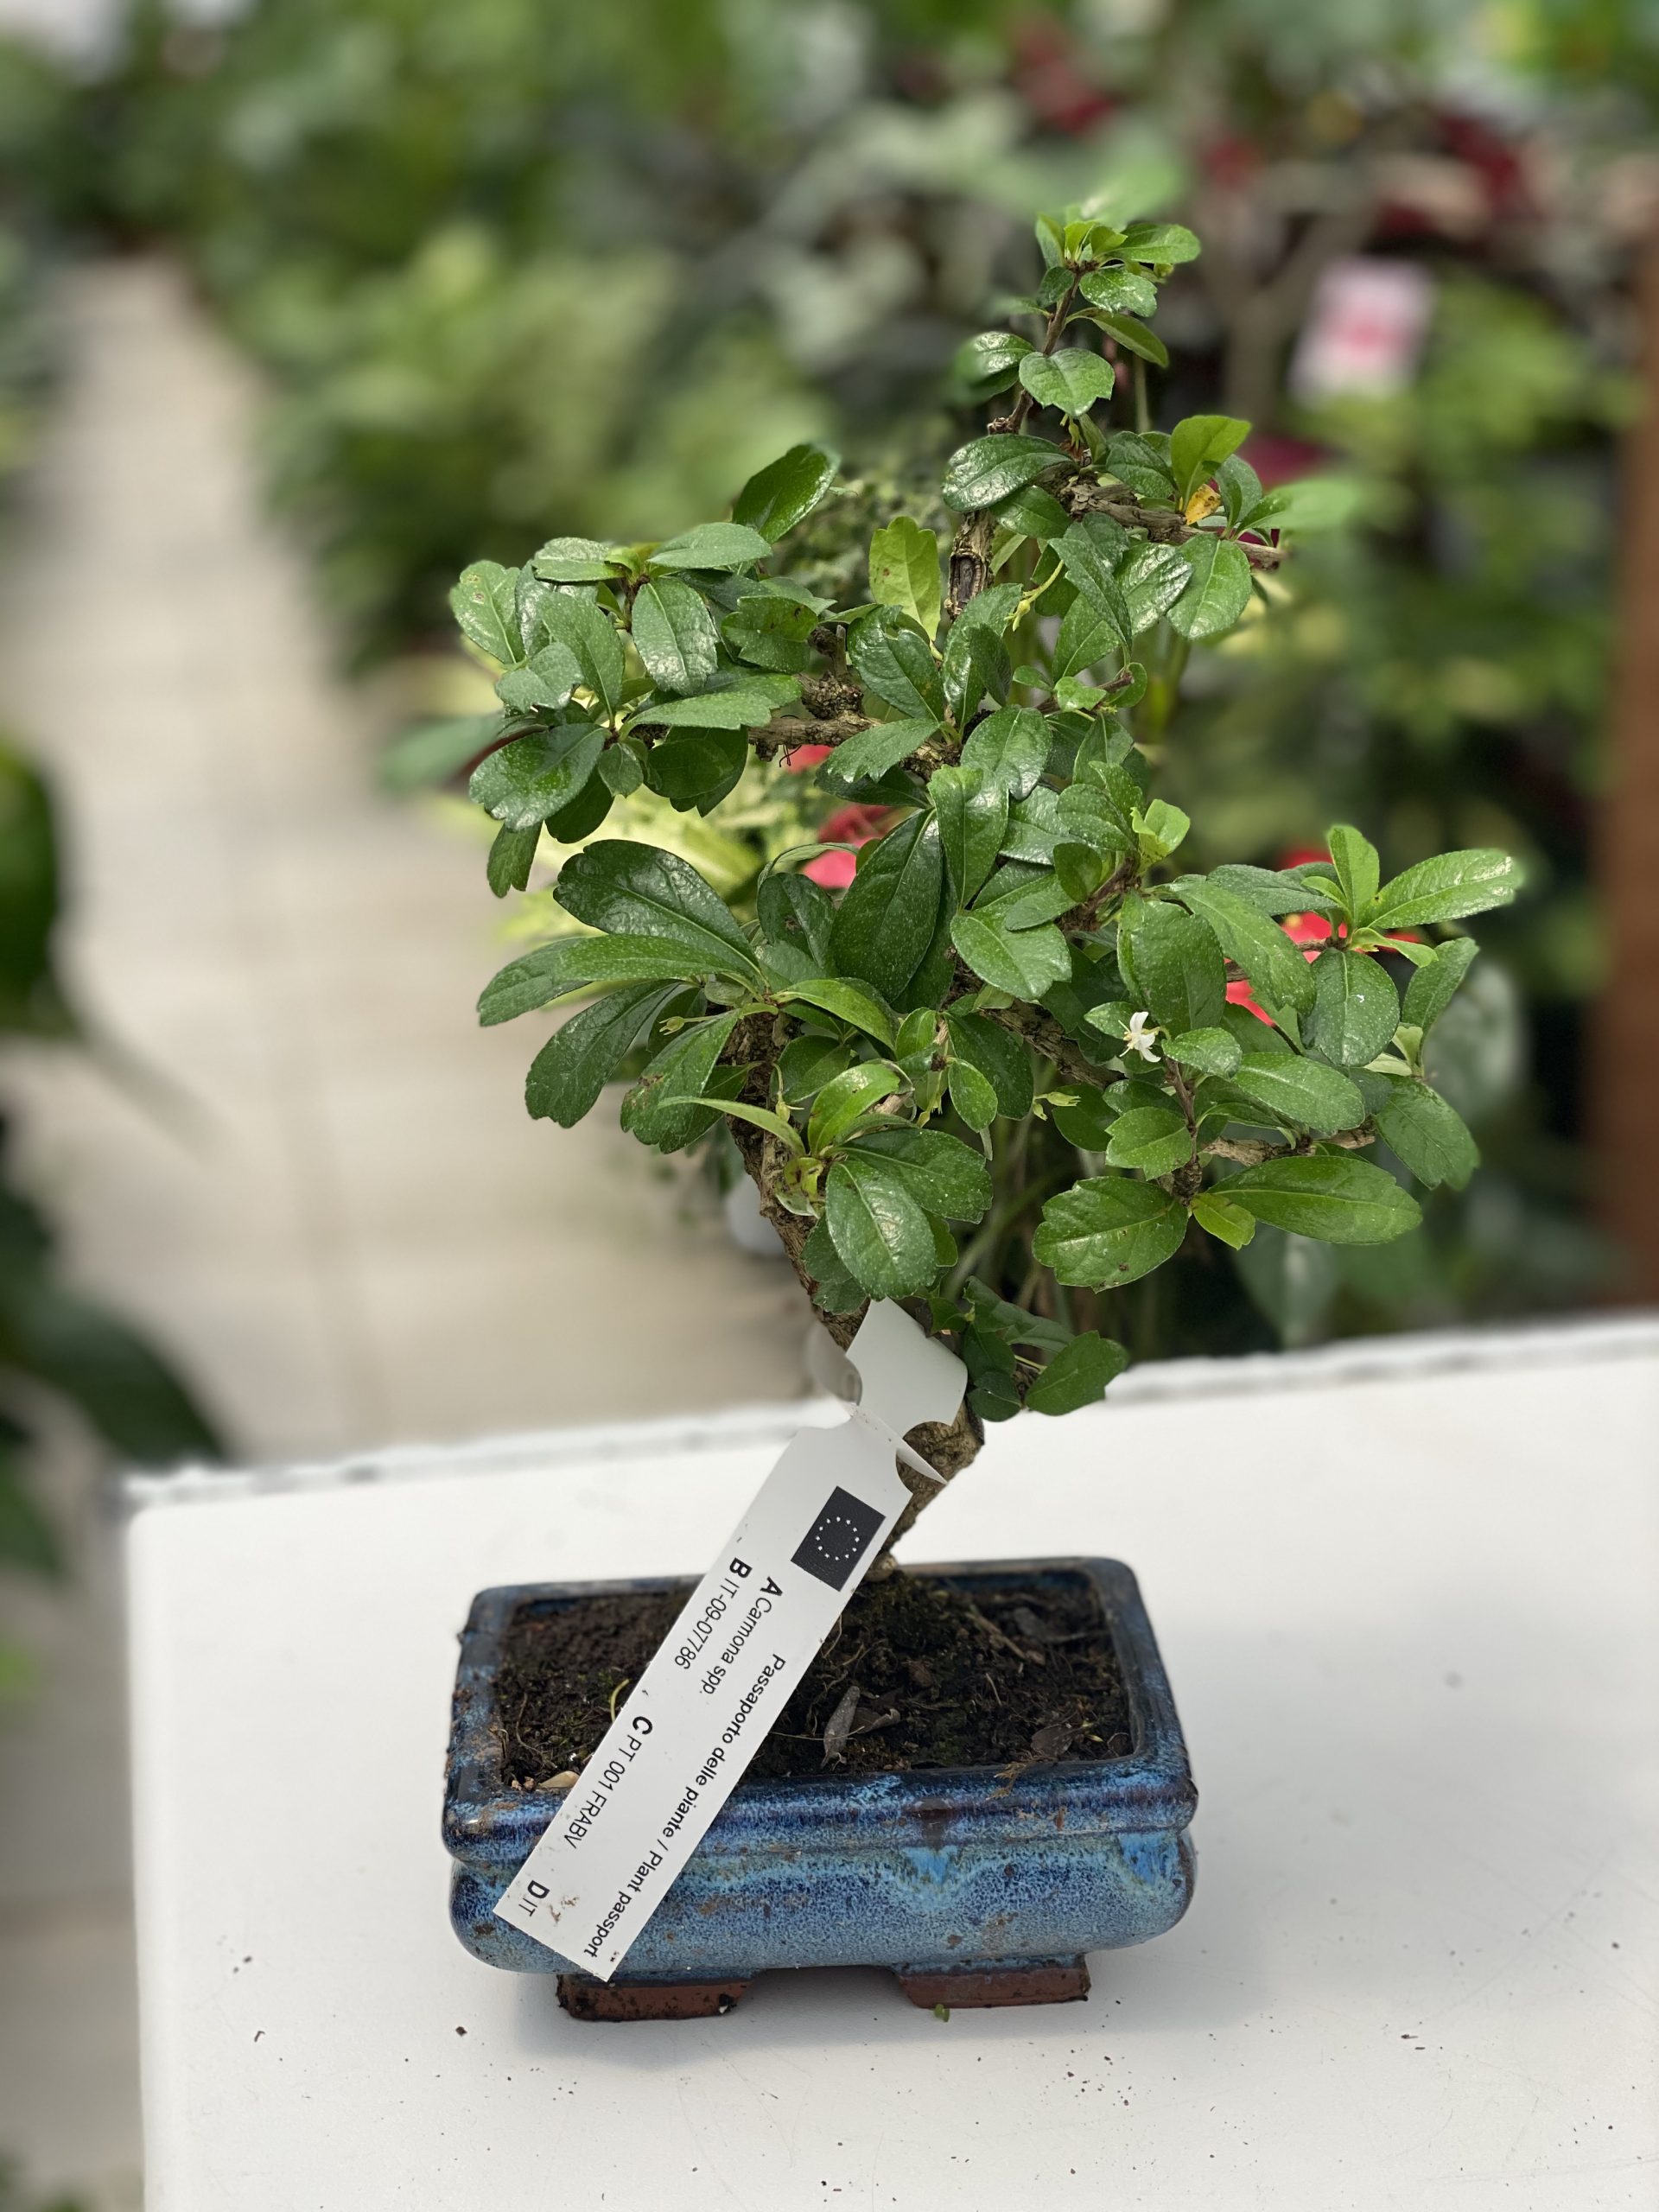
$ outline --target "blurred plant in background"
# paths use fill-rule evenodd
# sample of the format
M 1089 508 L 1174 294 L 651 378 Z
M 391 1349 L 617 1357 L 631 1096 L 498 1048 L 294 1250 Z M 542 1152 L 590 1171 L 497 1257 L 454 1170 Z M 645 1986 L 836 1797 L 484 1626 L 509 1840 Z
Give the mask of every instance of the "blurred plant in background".
M 824 592 L 861 530 L 922 504 L 975 394 L 948 366 L 990 288 L 1030 282 L 1030 211 L 1116 182 L 1140 205 L 1192 219 L 1208 251 L 1171 285 L 1160 321 L 1183 365 L 1167 375 L 1156 342 L 1137 359 L 1154 423 L 1219 406 L 1255 425 L 1245 453 L 1268 484 L 1313 469 L 1363 488 L 1363 525 L 1310 543 L 1294 599 L 1262 611 L 1187 688 L 1166 781 L 1228 848 L 1274 865 L 1337 817 L 1377 820 L 1399 864 L 1448 844 L 1500 843 L 1526 855 L 1535 895 L 1494 929 L 1478 988 L 1442 1033 L 1443 1081 L 1481 1127 L 1492 1171 L 1470 1197 L 1437 1198 L 1426 1239 L 1349 1261 L 1257 1239 L 1250 1289 L 1283 1338 L 1565 1303 L 1591 1289 L 1603 1258 L 1586 1226 L 1577 1068 L 1600 954 L 1588 844 L 1611 631 L 1616 435 L 1631 405 L 1630 248 L 1652 232 L 1659 34 L 1637 0 L 1376 0 L 1363 11 L 1303 0 L 641 0 L 629 10 L 547 12 L 534 0 L 477 0 L 455 11 L 411 0 L 260 0 L 220 28 L 137 0 L 122 53 L 93 85 L 54 94 L 36 73 L 29 114 L 58 109 L 29 169 L 61 225 L 174 246 L 271 382 L 268 462 L 276 499 L 316 550 L 323 599 L 353 659 L 408 656 L 421 720 L 387 760 L 393 783 L 454 782 L 489 703 L 475 674 L 435 650 L 447 582 L 465 558 L 504 558 L 544 533 L 672 530 L 722 505 L 756 464 L 798 438 L 830 438 L 848 454 L 852 493 L 810 526 Z M 723 857 L 695 856 L 741 907 L 747 872 L 811 828 L 807 784 L 778 772 L 757 792 Z

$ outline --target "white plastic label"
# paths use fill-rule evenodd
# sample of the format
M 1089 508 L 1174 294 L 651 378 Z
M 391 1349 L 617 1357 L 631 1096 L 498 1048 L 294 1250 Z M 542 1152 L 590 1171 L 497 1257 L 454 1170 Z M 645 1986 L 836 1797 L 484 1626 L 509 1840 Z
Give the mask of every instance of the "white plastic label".
M 751 1761 L 910 1499 L 893 1459 L 933 1473 L 902 1440 L 906 1429 L 953 1419 L 966 1388 L 963 1364 L 893 1303 L 872 1304 L 846 1355 L 861 1386 L 849 1421 L 836 1428 L 804 1430 L 792 1440 L 639 1679 L 620 1705 L 616 1719 L 495 1909 L 498 1915 L 592 1975 L 608 1981 Z

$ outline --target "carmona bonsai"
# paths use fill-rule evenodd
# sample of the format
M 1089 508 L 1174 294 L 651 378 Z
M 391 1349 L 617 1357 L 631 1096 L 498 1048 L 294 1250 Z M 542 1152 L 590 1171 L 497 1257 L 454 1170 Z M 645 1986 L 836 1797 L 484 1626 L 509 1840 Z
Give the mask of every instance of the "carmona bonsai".
M 1513 899 L 1519 870 L 1493 849 L 1425 857 L 1389 878 L 1357 829 L 1332 827 L 1325 857 L 1281 869 L 1184 859 L 1203 832 L 1154 791 L 1189 654 L 1269 615 L 1295 533 L 1332 520 L 1334 488 L 1318 480 L 1266 491 L 1240 450 L 1250 426 L 1216 413 L 1150 428 L 1147 366 L 1166 359 L 1148 321 L 1171 271 L 1200 250 L 1187 229 L 1069 210 L 1037 222 L 1040 282 L 958 359 L 958 388 L 994 411 L 944 467 L 941 533 L 905 512 L 874 529 L 853 584 L 823 550 L 861 510 L 829 451 L 798 446 L 747 483 L 728 517 L 653 544 L 554 538 L 518 569 L 474 564 L 453 594 L 464 636 L 495 673 L 500 710 L 469 791 L 498 824 L 487 878 L 502 897 L 547 856 L 565 930 L 502 969 L 480 1002 L 487 1024 L 581 999 L 531 1065 L 530 1112 L 569 1127 L 621 1079 L 621 1126 L 660 1154 L 730 1140 L 824 1329 L 845 1346 L 869 1300 L 896 1300 L 964 1361 L 971 1383 L 957 1420 L 908 1440 L 947 1479 L 969 1465 L 989 1422 L 1096 1402 L 1125 1365 L 1146 1279 L 1173 1264 L 1185 1282 L 1267 1230 L 1344 1246 L 1384 1243 L 1418 1224 L 1418 1188 L 1465 1183 L 1478 1155 L 1460 1116 L 1424 1077 L 1424 1044 L 1476 955 L 1464 921 Z M 1130 1576 L 1099 1561 L 944 1578 L 896 1572 L 880 1561 L 615 1985 L 576 2004 L 689 2011 L 726 1999 L 759 1965 L 874 1958 L 928 2003 L 1079 1993 L 1082 1949 L 1157 1932 L 1186 1901 L 1192 1793 L 1178 1726 Z M 487 1912 L 672 1619 L 682 1593 L 665 1586 L 487 1593 L 468 1636 L 449 1785 L 458 1928 L 480 1955 L 515 1966 L 556 1963 Z M 639 792 L 706 817 L 790 769 L 811 773 L 841 810 L 828 839 L 772 852 L 738 903 L 728 903 L 683 856 L 604 827 Z M 946 1832 L 959 1857 L 897 1934 L 893 1886 Z M 694 1909 L 700 1881 L 749 1898 L 715 1945 Z M 866 1859 L 855 1869 L 836 1812 L 852 1807 Z M 938 1489 L 900 1465 L 913 1497 L 900 1532 Z M 1049 1839 L 1034 1861 L 1009 1856 L 1034 1827 Z

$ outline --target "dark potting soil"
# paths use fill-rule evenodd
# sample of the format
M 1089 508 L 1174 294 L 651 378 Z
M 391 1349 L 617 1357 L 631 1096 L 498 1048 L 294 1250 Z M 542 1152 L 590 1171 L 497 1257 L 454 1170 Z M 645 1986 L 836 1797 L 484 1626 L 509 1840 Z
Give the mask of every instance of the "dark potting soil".
M 1093 1588 L 1083 1579 L 967 1594 L 940 1581 L 900 1573 L 862 1587 L 804 1677 L 747 1772 L 757 1779 L 987 1765 L 997 1767 L 1122 1756 L 1131 1749 L 1128 1710 L 1114 1651 Z M 498 1685 L 505 1781 L 513 1788 L 531 1789 L 587 1762 L 609 1726 L 619 1689 L 639 1678 L 677 1615 L 692 1585 L 661 1593 L 588 1597 L 547 1611 L 524 1607 L 508 1631 Z

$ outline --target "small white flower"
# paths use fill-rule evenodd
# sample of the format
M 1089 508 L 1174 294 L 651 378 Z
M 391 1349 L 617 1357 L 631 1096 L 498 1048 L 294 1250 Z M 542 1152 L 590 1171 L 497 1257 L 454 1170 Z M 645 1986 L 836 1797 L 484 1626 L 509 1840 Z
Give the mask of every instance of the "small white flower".
M 1131 1014 L 1126 1034 L 1127 1046 L 1147 1062 L 1157 1062 L 1159 1056 L 1154 1039 L 1159 1032 L 1152 1023 L 1149 1010 L 1141 1010 Z

